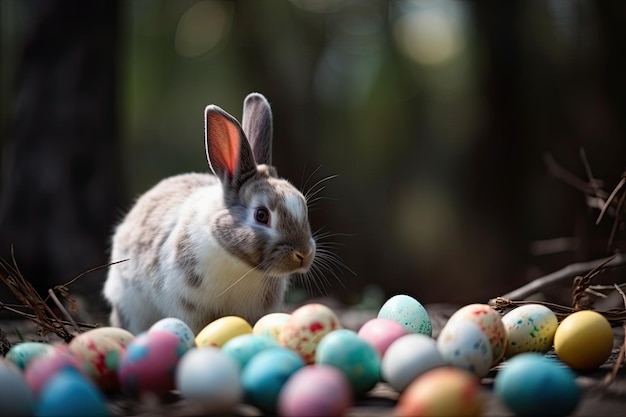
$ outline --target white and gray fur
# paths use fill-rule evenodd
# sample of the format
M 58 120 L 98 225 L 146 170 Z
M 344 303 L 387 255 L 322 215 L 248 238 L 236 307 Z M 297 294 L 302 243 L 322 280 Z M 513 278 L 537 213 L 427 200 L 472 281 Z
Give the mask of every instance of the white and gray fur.
M 111 325 L 122 327 L 136 334 L 147 329 L 156 321 L 165 317 L 176 317 L 187 323 L 196 333 L 213 320 L 226 315 L 238 315 L 253 323 L 264 314 L 280 310 L 291 274 L 308 272 L 315 256 L 316 246 L 308 221 L 307 205 L 304 196 L 286 180 L 280 179 L 271 163 L 272 119 L 270 106 L 262 95 L 252 92 L 244 102 L 242 124 L 219 107 L 210 104 L 205 110 L 205 134 L 207 158 L 214 175 L 195 173 L 184 174 L 165 179 L 140 197 L 116 230 L 113 238 L 111 261 L 128 260 L 111 266 L 104 287 L 104 296 L 112 306 Z M 255 211 L 263 206 L 270 211 L 270 224 L 264 224 L 255 220 Z

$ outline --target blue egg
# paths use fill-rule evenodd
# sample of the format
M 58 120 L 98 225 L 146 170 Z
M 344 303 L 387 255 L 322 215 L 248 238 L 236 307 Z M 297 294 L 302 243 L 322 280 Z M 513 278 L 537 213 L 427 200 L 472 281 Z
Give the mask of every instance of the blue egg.
M 91 381 L 76 371 L 69 369 L 65 369 L 53 376 L 43 387 L 36 406 L 34 416 L 37 417 L 52 416 L 83 417 L 105 417 L 111 415 L 107 407 L 106 400 L 102 393 L 98 389 Z
M 160 330 L 172 333 L 178 337 L 180 341 L 184 343 L 189 349 L 196 346 L 195 343 L 195 335 L 189 326 L 183 320 L 173 317 L 166 317 L 156 322 L 150 327 L 148 331 L 155 331 Z
M 251 358 L 262 351 L 270 348 L 279 347 L 278 341 L 269 336 L 262 336 L 251 334 L 244 334 L 235 337 L 226 342 L 222 347 L 222 351 L 232 358 L 236 360 L 239 365 L 240 369 L 244 368 Z
M 432 323 L 427 311 L 419 301 L 412 297 L 404 294 L 400 294 L 392 297 L 385 302 L 379 311 L 377 318 L 383 318 L 390 319 L 397 322 L 406 328 L 411 333 L 415 333 L 424 334 L 428 336 L 432 336 Z
M 352 386 L 353 392 L 357 395 L 366 393 L 373 388 L 380 379 L 380 357 L 375 348 L 363 339 L 358 336 L 356 332 L 346 329 L 338 329 L 331 332 L 324 336 L 318 345 L 316 350 L 315 363 L 334 366 L 343 372 Z
M 494 392 L 506 405 L 509 409 L 519 416 L 537 416 L 535 415 L 558 417 L 570 415 L 575 409 L 580 401 L 581 391 L 576 383 L 575 375 L 570 369 L 560 362 L 537 353 L 521 353 L 510 359 L 496 376 L 494 383 Z
M 277 403 L 279 394 L 284 384 L 292 374 L 305 365 L 303 359 L 295 352 L 287 348 L 277 347 L 265 350 L 253 356 L 243 369 L 241 377 L 242 386 L 244 390 L 244 400 L 248 403 L 258 408 L 265 413 L 276 414 Z

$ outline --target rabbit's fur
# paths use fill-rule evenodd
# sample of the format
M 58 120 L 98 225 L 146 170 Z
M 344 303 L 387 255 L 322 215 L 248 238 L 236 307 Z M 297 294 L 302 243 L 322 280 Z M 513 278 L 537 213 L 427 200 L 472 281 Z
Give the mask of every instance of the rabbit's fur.
M 292 273 L 307 273 L 315 257 L 316 247 L 309 224 L 306 200 L 302 194 L 286 180 L 279 178 L 271 164 L 272 115 L 269 105 L 262 95 L 253 92 L 244 100 L 243 127 L 232 116 L 212 104 L 205 109 L 205 133 L 207 157 L 214 175 L 194 173 L 178 175 L 164 180 L 140 197 L 115 232 L 112 245 L 111 261 L 128 260 L 111 266 L 104 287 L 104 295 L 112 306 L 111 324 L 125 328 L 136 334 L 147 329 L 156 321 L 165 317 L 176 317 L 187 323 L 196 334 L 211 321 L 226 315 L 235 315 L 245 318 L 252 324 L 263 315 L 280 309 Z

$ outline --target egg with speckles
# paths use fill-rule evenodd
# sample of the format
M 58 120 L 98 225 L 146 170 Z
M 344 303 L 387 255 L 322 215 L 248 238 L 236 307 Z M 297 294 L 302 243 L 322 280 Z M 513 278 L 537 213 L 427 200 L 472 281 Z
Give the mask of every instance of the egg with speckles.
M 41 342 L 22 342 L 12 346 L 6 355 L 6 359 L 15 364 L 19 368 L 23 370 L 32 359 L 45 354 L 49 352 L 53 349 L 53 345 Z
M 480 377 L 486 376 L 490 369 L 492 364 L 493 356 L 490 342 L 486 336 L 474 322 L 458 320 L 456 321 L 448 321 L 441 331 L 437 341 L 437 346 L 441 355 L 446 363 L 469 371 Z
M 190 348 L 195 347 L 195 336 L 191 328 L 183 320 L 173 317 L 168 317 L 159 320 L 152 325 L 148 330 L 150 332 L 160 330 L 170 332 L 175 335 Z
M 450 318 L 446 324 L 457 321 L 464 322 L 472 322 L 479 327 L 480 331 L 486 336 L 490 343 L 493 356 L 492 365 L 499 363 L 503 357 L 507 346 L 507 336 L 501 316 L 494 308 L 486 304 L 469 304 L 456 311 Z
M 507 335 L 507 345 L 504 357 L 509 358 L 519 353 L 528 352 L 535 352 L 546 353 L 552 346 L 555 332 L 558 326 L 558 320 L 554 312 L 544 305 L 538 304 L 528 304 L 513 309 L 507 313 L 502 318 L 502 322 L 505 328 Z
M 289 318 L 291 314 L 285 313 L 276 312 L 274 313 L 270 313 L 262 317 L 254 324 L 253 329 L 253 334 L 263 336 L 268 336 L 278 341 L 279 339 L 280 332 L 283 326 Z
M 169 332 L 159 330 L 139 334 L 127 347 L 120 359 L 118 369 L 118 375 L 121 391 L 128 395 L 137 397 L 144 393 L 152 393 L 158 396 L 165 395 L 175 387 L 175 371 L 180 359 L 189 349 L 177 336 Z
M 101 389 L 108 392 L 117 391 L 119 387 L 117 375 L 118 361 L 125 350 L 125 346 L 117 340 L 107 336 L 106 332 L 96 331 L 100 329 L 95 329 L 80 334 L 72 339 L 69 345 L 69 349 L 75 354 L 80 357 L 85 365 L 85 371 L 91 378 L 94 383 Z
M 306 363 L 313 363 L 315 360 L 315 353 L 318 345 L 324 336 L 333 331 L 342 327 L 336 314 L 328 307 L 319 303 L 310 303 L 302 306 L 293 311 L 280 332 L 279 341 L 280 345 L 292 349 L 302 357 Z
M 415 333 L 424 334 L 428 336 L 432 336 L 432 323 L 427 311 L 419 301 L 412 297 L 404 294 L 399 294 L 388 299 L 379 310 L 377 317 L 395 321 L 405 327 L 409 333 Z

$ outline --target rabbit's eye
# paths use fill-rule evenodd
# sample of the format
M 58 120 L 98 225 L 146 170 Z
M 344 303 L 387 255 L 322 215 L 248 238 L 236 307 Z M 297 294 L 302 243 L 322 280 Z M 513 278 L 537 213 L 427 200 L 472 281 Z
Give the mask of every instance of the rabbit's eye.
M 264 207 L 260 207 L 255 210 L 254 216 L 256 221 L 260 223 L 265 225 L 269 225 L 270 221 L 270 213 L 268 209 Z

